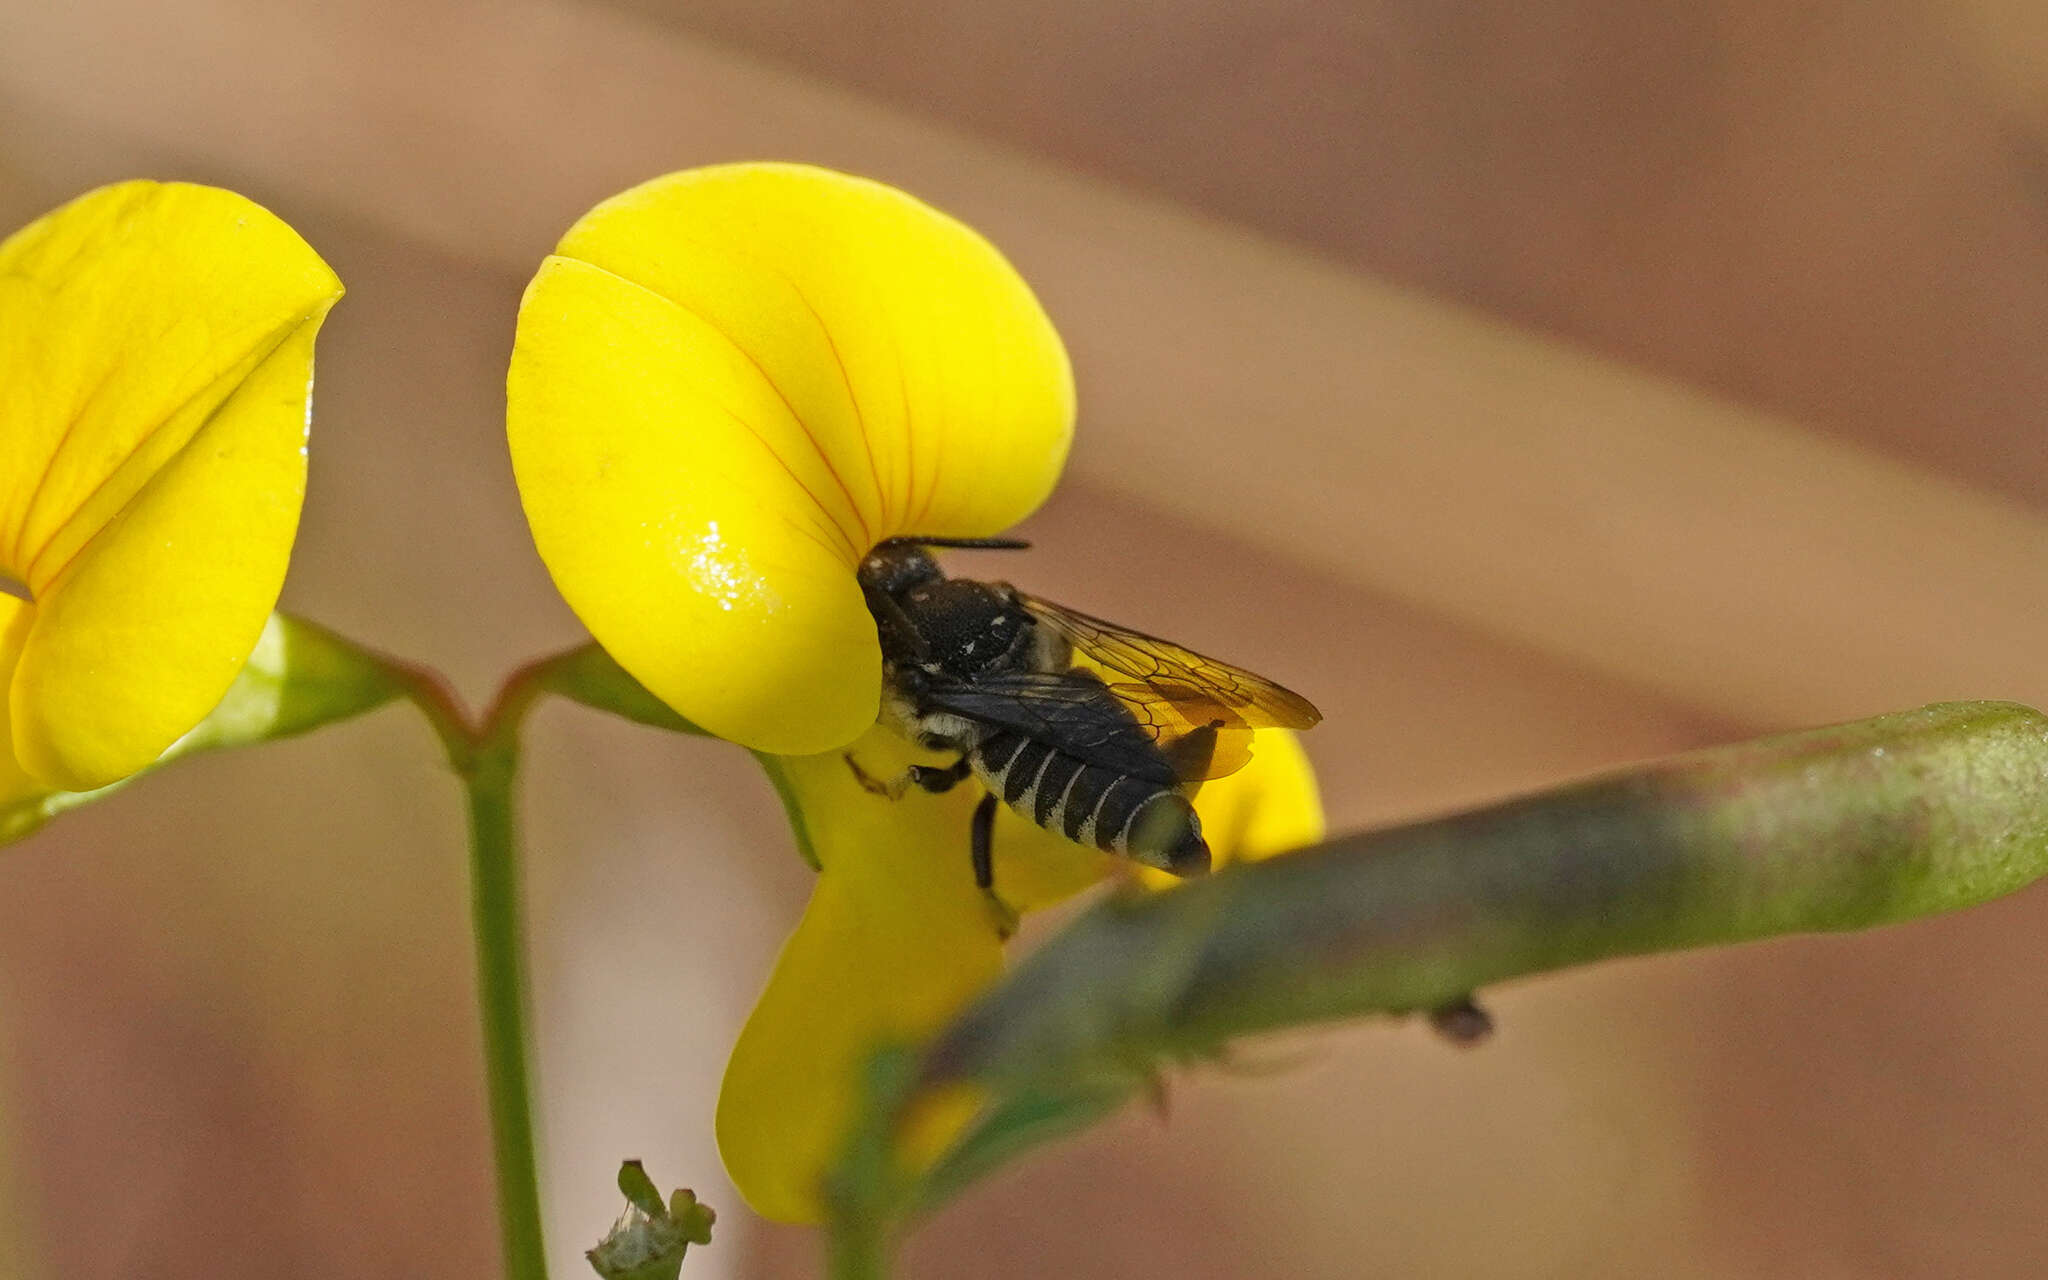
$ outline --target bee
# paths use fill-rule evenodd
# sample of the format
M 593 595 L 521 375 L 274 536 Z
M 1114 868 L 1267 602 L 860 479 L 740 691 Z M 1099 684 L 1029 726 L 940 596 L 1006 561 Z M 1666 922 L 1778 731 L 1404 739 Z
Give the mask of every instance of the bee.
M 1306 699 L 1266 679 L 1174 644 L 1018 591 L 1007 583 L 947 577 L 931 548 L 1024 549 L 1023 540 L 914 537 L 885 539 L 864 558 L 856 575 L 878 631 L 884 666 L 883 720 L 925 749 L 958 755 L 950 766 L 917 765 L 890 782 L 871 778 L 849 754 L 846 761 L 865 788 L 895 800 L 910 787 L 941 794 L 972 776 L 985 790 L 970 823 L 970 857 L 976 885 L 993 897 L 992 834 L 997 799 L 1034 824 L 1067 839 L 1184 877 L 1206 873 L 1212 858 L 1189 796 L 1202 781 L 1227 775 L 1248 762 L 1254 728 L 1311 728 L 1321 715 Z

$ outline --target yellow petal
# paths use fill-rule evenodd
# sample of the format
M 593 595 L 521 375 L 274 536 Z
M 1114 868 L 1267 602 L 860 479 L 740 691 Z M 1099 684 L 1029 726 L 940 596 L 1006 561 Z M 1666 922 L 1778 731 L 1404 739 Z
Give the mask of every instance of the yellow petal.
M 1002 951 L 985 900 L 973 883 L 967 852 L 967 826 L 974 799 L 966 786 L 946 796 L 911 795 L 894 802 L 862 792 L 838 752 L 779 762 L 793 804 L 797 806 L 822 870 L 810 903 L 783 951 L 729 1061 L 717 1110 L 718 1141 L 729 1175 L 750 1205 L 763 1216 L 786 1221 L 816 1221 L 820 1213 L 818 1184 L 847 1131 L 864 1056 L 887 1039 L 922 1038 L 998 975 Z M 877 729 L 854 747 L 857 760 L 880 777 L 898 771 L 912 756 L 893 736 Z
M 58 210 L 0 245 L 0 432 L 0 571 L 28 585 L 37 604 L 9 689 L 12 745 L 19 762 L 44 784 L 73 791 L 100 787 L 144 766 L 204 716 L 231 683 L 277 599 L 303 493 L 313 335 L 341 287 L 323 261 L 284 223 L 239 195 L 211 188 L 138 182 L 102 189 Z
M 998 976 L 1002 956 L 987 902 L 972 882 L 968 822 L 982 791 L 968 782 L 939 797 L 912 790 L 895 802 L 863 790 L 839 752 L 777 761 L 789 804 L 822 870 L 808 909 L 784 950 L 728 1064 L 717 1120 L 721 1151 L 735 1184 L 759 1213 L 786 1221 L 816 1221 L 819 1181 L 845 1137 L 864 1055 L 887 1039 L 920 1039 L 934 1031 Z M 1294 734 L 1262 730 L 1251 763 L 1231 777 L 1205 785 L 1197 801 L 1219 862 L 1274 853 L 1320 839 L 1323 821 L 1311 770 Z M 1041 830 L 1003 808 L 994 836 L 997 887 L 1009 904 L 1025 909 L 1058 900 L 1100 879 L 1115 860 Z M 943 763 L 878 727 L 850 748 L 855 760 L 875 779 L 894 779 L 910 763 Z M 919 1150 L 927 1158 L 941 1152 L 972 1114 L 973 1099 L 955 1099 L 920 1125 Z
M 694 724 L 760 750 L 802 755 L 849 743 L 873 722 L 879 699 L 879 650 L 852 571 L 877 540 L 902 533 L 968 536 L 999 532 L 1047 497 L 1065 459 L 1074 419 L 1071 372 L 1060 341 L 1028 287 L 998 252 L 968 228 L 889 187 L 825 170 L 782 164 L 738 164 L 657 178 L 598 206 L 571 230 L 528 288 L 508 380 L 508 435 L 523 500 L 539 551 L 568 603 L 618 662 Z
M 28 775 L 14 755 L 6 701 L 0 698 L 0 813 L 22 801 L 44 793 L 49 789 Z M 10 595 L 0 594 L 0 688 L 8 687 L 23 644 L 33 623 L 33 608 L 26 602 Z

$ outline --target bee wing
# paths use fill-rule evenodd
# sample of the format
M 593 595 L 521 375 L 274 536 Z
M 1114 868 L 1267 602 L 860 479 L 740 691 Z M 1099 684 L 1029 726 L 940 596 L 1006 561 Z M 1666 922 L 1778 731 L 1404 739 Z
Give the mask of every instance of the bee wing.
M 1259 675 L 1195 652 L 1169 641 L 1063 607 L 1047 600 L 1019 593 L 1020 602 L 1040 621 L 1065 638 L 1077 652 L 1151 690 L 1150 701 L 1167 703 L 1190 728 L 1221 718 L 1224 729 L 1279 727 L 1304 730 L 1318 723 L 1322 715 L 1307 699 Z
M 1152 733 L 1133 718 L 1099 678 L 1086 670 L 1054 673 L 1003 673 L 965 681 L 935 682 L 926 689 L 922 699 L 931 706 L 977 722 L 1007 729 L 1128 777 L 1172 787 L 1181 781 L 1172 756 L 1163 751 Z
M 1156 684 L 1120 681 L 1107 685 L 1110 691 L 1138 723 L 1140 729 L 1172 760 L 1176 776 L 1184 782 L 1215 779 L 1235 772 L 1251 760 L 1252 727 L 1230 709 L 1200 690 L 1178 690 L 1164 682 Z

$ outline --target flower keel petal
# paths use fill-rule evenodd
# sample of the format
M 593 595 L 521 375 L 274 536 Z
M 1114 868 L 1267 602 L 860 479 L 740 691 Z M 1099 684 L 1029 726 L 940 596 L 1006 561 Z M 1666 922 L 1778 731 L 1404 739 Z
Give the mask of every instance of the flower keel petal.
M 782 761 L 784 777 L 823 867 L 811 900 L 734 1048 L 718 1104 L 717 1129 L 721 1152 L 732 1180 L 756 1211 L 782 1221 L 816 1221 L 820 1215 L 819 1181 L 847 1131 L 864 1056 L 888 1039 L 920 1039 L 941 1024 L 1001 971 L 1001 951 L 987 903 L 973 884 L 965 849 L 970 795 L 911 796 L 895 803 L 862 791 L 838 753 Z M 884 776 L 912 758 L 879 730 L 855 748 L 863 767 Z

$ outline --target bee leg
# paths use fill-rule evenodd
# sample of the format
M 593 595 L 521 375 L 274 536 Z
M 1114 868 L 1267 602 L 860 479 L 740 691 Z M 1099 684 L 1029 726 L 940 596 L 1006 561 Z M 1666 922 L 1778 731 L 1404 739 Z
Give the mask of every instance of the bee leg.
M 869 774 L 860 766 L 851 753 L 843 753 L 843 758 L 860 786 L 868 793 L 891 800 L 899 800 L 912 779 L 909 774 L 890 781 L 878 779 Z
M 976 886 L 986 891 L 993 893 L 992 836 L 997 799 L 992 792 L 984 795 L 974 811 L 971 824 L 971 856 Z
M 932 794 L 943 794 L 968 776 L 972 769 L 967 758 L 964 754 L 954 765 L 943 768 L 919 765 L 911 765 L 906 772 L 909 782 Z
M 993 883 L 992 840 L 997 798 L 992 792 L 984 795 L 973 813 L 970 831 L 970 853 L 976 885 L 981 889 L 990 907 L 999 937 L 1006 941 L 1014 934 L 1018 921 L 1017 913 L 997 895 Z
M 1493 1034 L 1494 1025 L 1491 1016 L 1468 995 L 1429 1011 L 1428 1018 L 1432 1029 L 1440 1036 L 1455 1046 L 1463 1048 L 1481 1044 Z
M 912 784 L 930 793 L 942 794 L 967 777 L 972 769 L 965 755 L 952 766 L 940 767 L 911 765 L 898 777 L 888 780 L 877 779 L 861 767 L 850 752 L 842 755 L 861 788 L 873 795 L 898 801 Z

